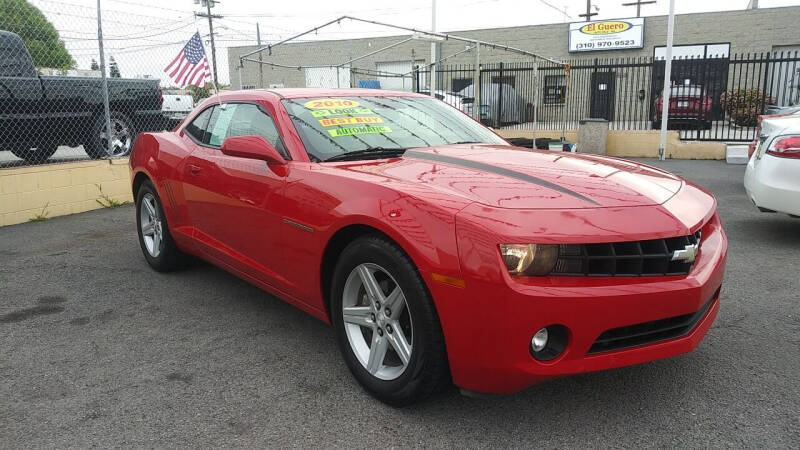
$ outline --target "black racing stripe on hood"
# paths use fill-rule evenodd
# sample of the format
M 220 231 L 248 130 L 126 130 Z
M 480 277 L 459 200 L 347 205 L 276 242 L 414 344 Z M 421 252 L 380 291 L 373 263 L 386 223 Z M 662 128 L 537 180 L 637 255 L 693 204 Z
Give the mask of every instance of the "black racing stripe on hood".
M 542 179 L 519 172 L 489 164 L 468 160 L 460 158 L 425 152 L 407 151 L 402 156 L 413 158 L 458 165 L 493 173 L 542 186 L 571 196 L 599 206 L 599 203 L 579 193 Z

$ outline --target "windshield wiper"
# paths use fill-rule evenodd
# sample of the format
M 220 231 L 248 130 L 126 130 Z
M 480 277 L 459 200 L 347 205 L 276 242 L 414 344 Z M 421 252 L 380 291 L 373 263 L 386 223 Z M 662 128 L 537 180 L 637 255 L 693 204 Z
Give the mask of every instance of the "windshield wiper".
M 365 158 L 365 156 L 378 158 L 385 157 L 391 157 L 400 156 L 408 149 L 402 148 L 369 147 L 370 148 L 342 153 L 328 158 L 322 161 L 324 162 L 343 161 L 353 160 L 370 159 L 372 158 Z
M 484 142 L 472 141 L 460 141 L 458 142 L 448 143 L 448 145 L 452 145 L 469 144 L 481 144 Z

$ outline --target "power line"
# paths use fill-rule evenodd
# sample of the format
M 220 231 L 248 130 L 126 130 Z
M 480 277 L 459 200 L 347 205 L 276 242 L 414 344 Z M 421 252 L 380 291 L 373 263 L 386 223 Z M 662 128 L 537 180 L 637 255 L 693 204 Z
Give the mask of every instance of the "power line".
M 127 35 L 111 37 L 104 37 L 104 41 L 125 40 L 146 40 L 146 39 L 171 33 L 188 27 L 194 24 L 192 23 L 187 23 L 175 28 L 161 32 L 148 35 Z M 76 40 L 95 41 L 98 39 L 95 37 L 92 38 L 60 36 L 61 38 L 65 39 Z
M 567 9 L 564 5 L 563 9 L 558 7 L 557 6 L 552 4 L 545 0 L 539 0 L 540 2 L 541 3 L 557 11 L 562 14 L 567 18 L 573 19 L 573 17 L 567 13 Z

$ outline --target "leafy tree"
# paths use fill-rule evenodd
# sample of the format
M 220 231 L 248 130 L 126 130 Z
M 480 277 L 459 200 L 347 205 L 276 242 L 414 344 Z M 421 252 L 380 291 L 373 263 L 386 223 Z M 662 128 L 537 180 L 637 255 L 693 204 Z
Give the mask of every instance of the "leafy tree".
M 120 78 L 121 76 L 117 63 L 113 56 L 110 57 L 109 70 L 109 76 L 113 78 Z
M 94 59 L 92 59 L 90 69 L 95 71 L 99 70 L 99 66 L 98 62 Z
M 24 0 L 0 0 L 0 29 L 10 31 L 20 35 L 29 51 L 36 67 L 46 67 L 64 69 L 70 69 L 75 67 L 75 62 L 66 49 L 55 28 L 46 18 L 39 9 Z
M 187 89 L 191 94 L 195 103 L 199 102 L 201 100 L 211 96 L 213 92 L 213 85 L 207 82 L 204 87 L 200 87 L 193 85 L 187 86 Z

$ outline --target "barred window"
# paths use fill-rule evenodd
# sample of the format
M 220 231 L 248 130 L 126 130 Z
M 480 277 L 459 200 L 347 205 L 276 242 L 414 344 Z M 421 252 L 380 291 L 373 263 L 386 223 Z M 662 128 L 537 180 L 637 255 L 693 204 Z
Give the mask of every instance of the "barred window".
M 566 88 L 565 84 L 566 78 L 564 75 L 547 75 L 545 77 L 543 103 L 546 104 L 564 104 L 565 100 Z

